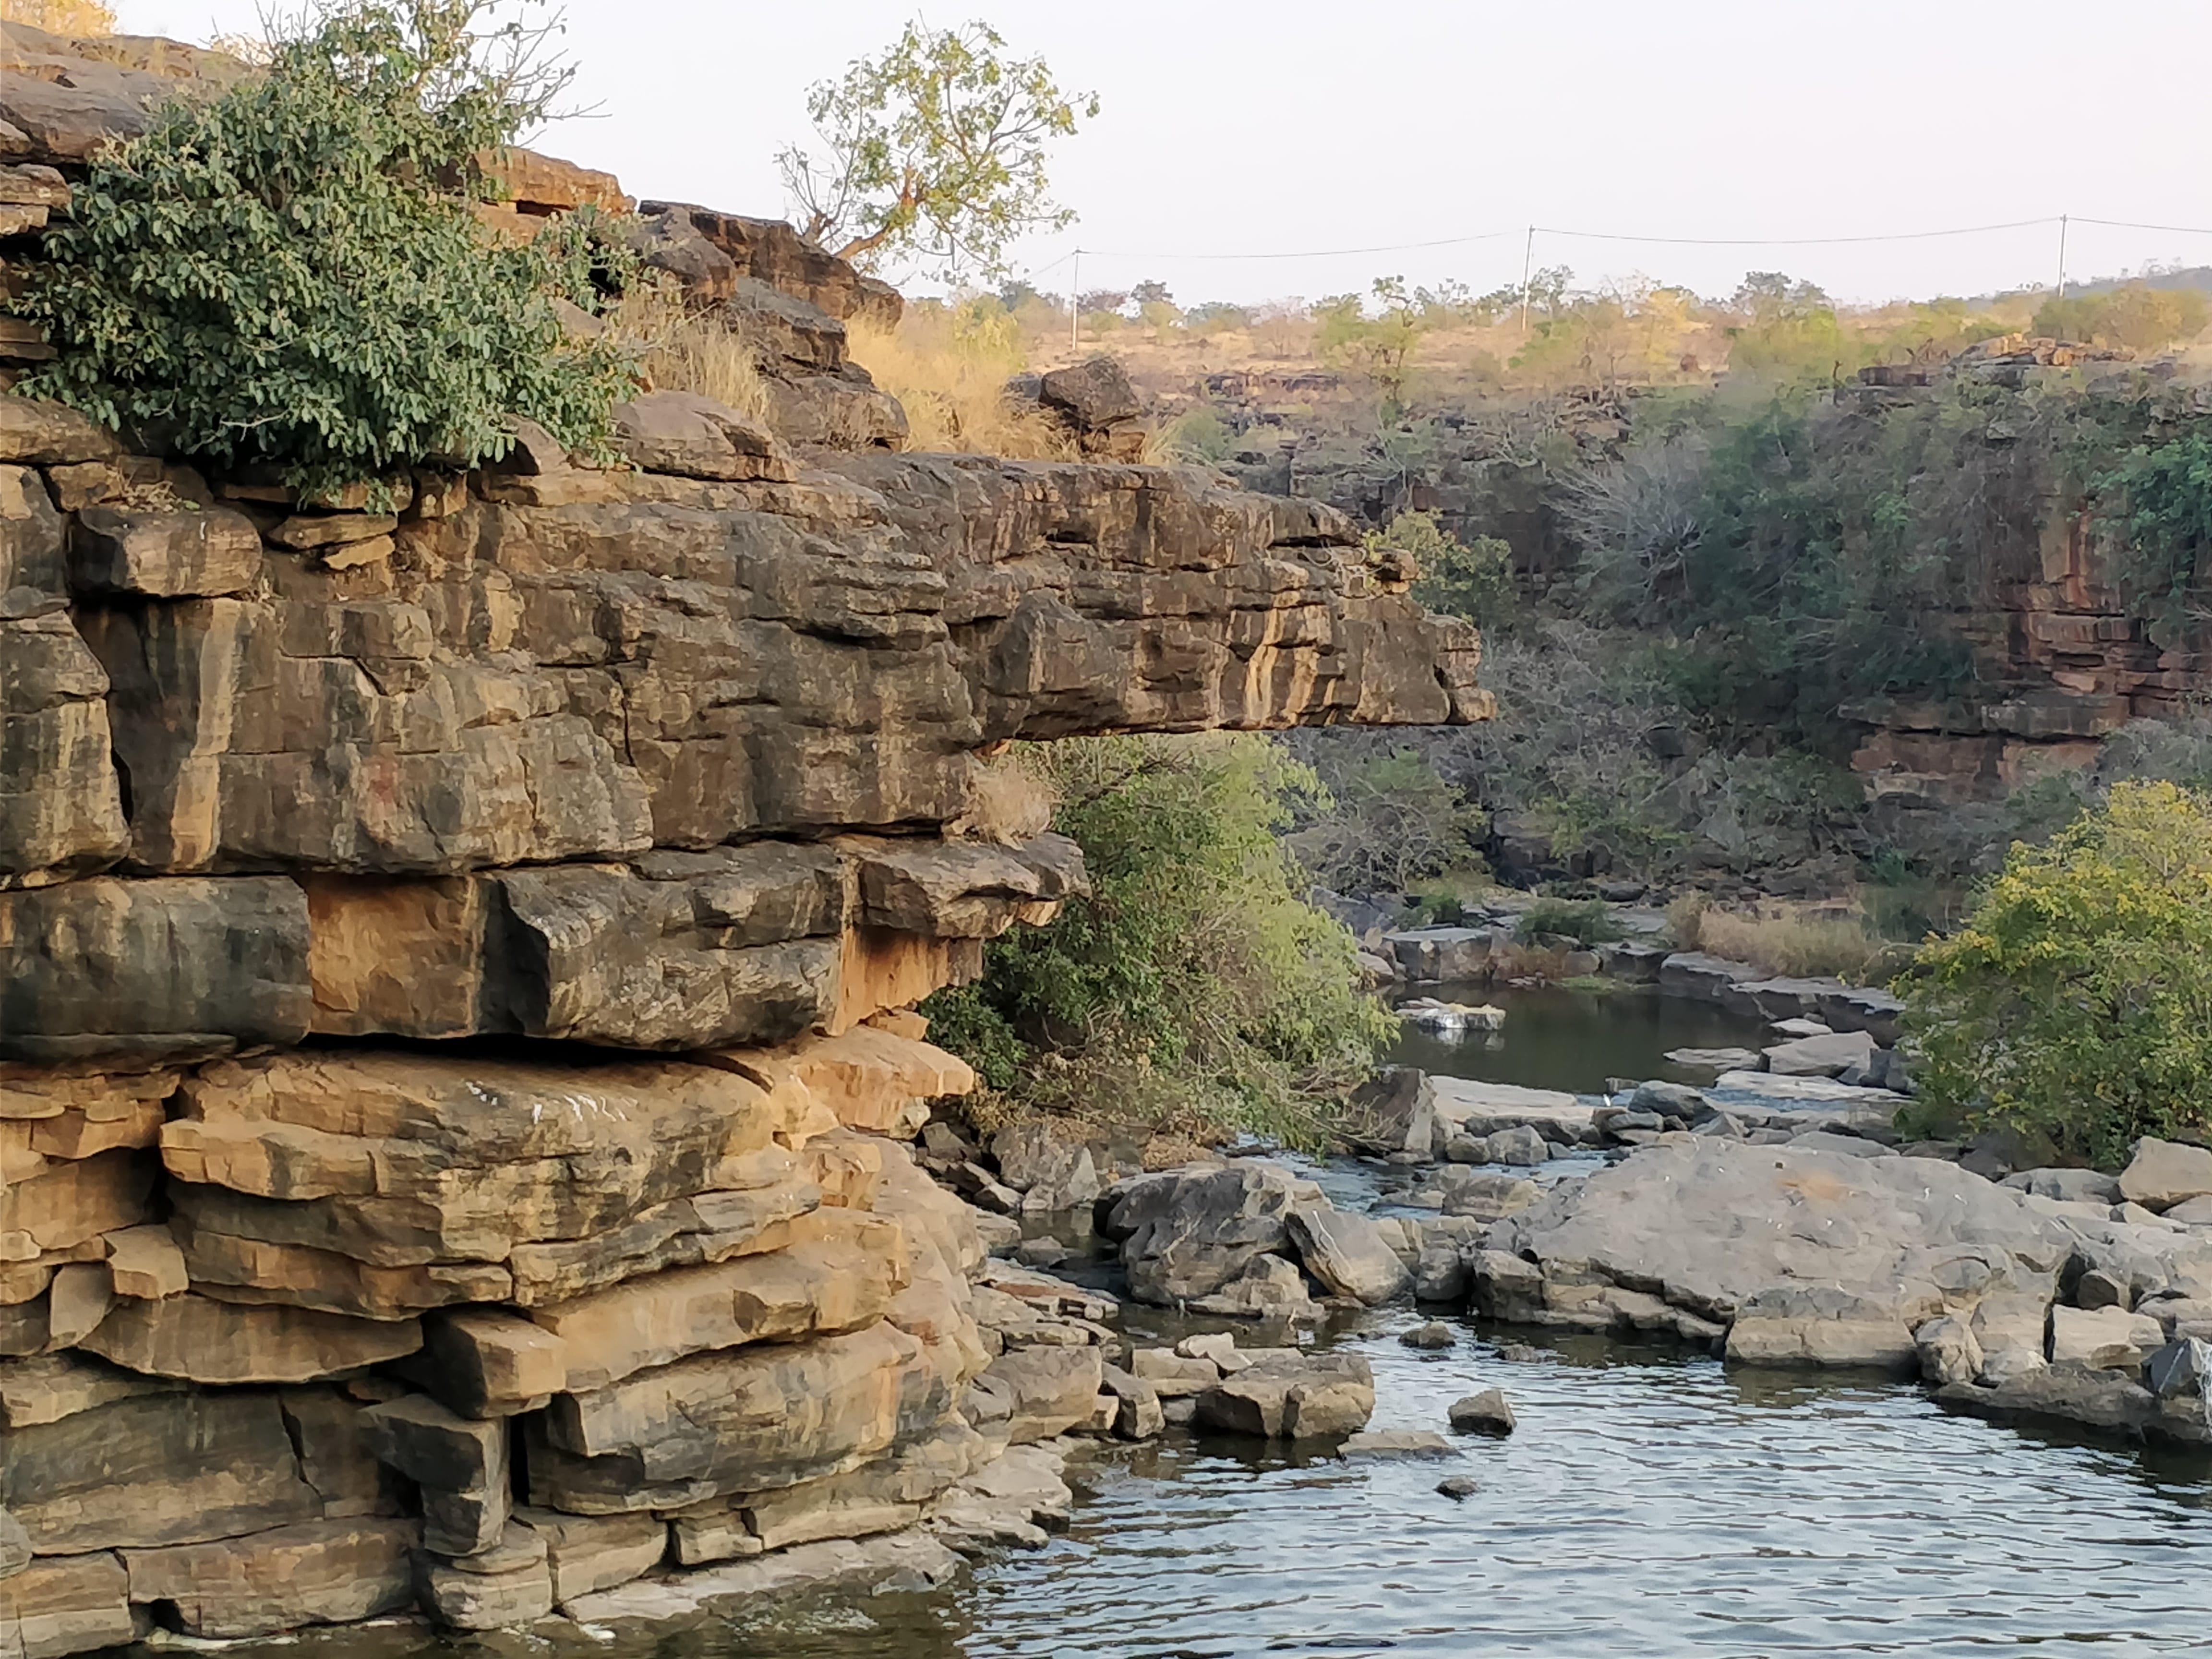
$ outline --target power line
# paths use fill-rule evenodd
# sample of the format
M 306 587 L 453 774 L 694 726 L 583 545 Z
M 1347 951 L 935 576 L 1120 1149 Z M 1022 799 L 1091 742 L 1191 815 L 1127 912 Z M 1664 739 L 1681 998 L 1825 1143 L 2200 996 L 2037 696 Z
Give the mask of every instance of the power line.
M 1577 239 L 1679 246 L 1826 246 L 1911 241 L 2046 226 L 2060 223 L 2060 215 L 2030 219 L 1923 231 L 1816 237 L 1719 238 L 1659 236 L 1575 230 L 1540 225 L 1534 228 L 1536 234 Z M 2107 222 L 2097 221 L 2076 221 L 2080 222 Z
M 1401 244 L 1298 252 L 1185 253 L 1132 252 L 1084 247 L 1076 252 L 1097 257 L 1158 260 L 1163 262 L 1231 260 L 1270 260 L 1316 258 L 1417 251 L 1495 240 L 1518 233 L 1508 230 Z
M 2072 222 L 2170 234 L 2200 235 L 2212 235 L 2212 228 L 2187 227 L 2118 221 L 2072 216 Z

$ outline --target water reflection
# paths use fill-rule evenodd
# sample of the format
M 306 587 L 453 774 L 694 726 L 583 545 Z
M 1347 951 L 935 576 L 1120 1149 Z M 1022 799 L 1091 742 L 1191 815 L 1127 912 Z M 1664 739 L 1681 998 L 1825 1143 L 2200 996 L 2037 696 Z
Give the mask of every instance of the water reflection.
M 1773 1040 L 1763 1021 L 1728 1012 L 1709 1003 L 1632 988 L 1595 992 L 1555 987 L 1516 988 L 1474 984 L 1417 988 L 1447 1002 L 1492 1003 L 1506 1010 L 1504 1026 L 1496 1033 L 1469 1032 L 1462 1038 L 1444 1037 L 1409 1025 L 1390 1058 L 1439 1074 L 1592 1094 L 1602 1091 L 1608 1077 L 1710 1082 L 1711 1073 L 1684 1071 L 1664 1060 L 1668 1050 L 1683 1048 L 1757 1047 Z
M 1058 1659 L 1063 1656 L 1519 1655 L 1760 1659 L 1797 1654 L 1979 1655 L 1994 1646 L 2143 1653 L 2204 1650 L 2202 1577 L 2212 1560 L 2206 1460 L 2011 1430 L 1942 1413 L 1914 1389 L 1881 1381 L 1735 1370 L 1678 1351 L 1568 1340 L 1540 1346 L 1550 1363 L 1510 1363 L 1469 1326 L 1457 1350 L 1425 1354 L 1398 1345 L 1399 1316 L 1346 1335 L 1376 1366 L 1379 1427 L 1441 1427 L 1449 1401 L 1482 1387 L 1504 1387 L 1522 1420 L 1510 1440 L 1467 1442 L 1454 1461 L 1365 1463 L 1176 1438 L 1138 1448 L 1101 1447 L 1071 1471 L 1084 1491 L 1071 1532 L 1042 1553 L 988 1565 L 962 1586 L 937 1594 L 791 1604 L 645 1644 L 674 1659 Z M 1462 1504 L 1432 1490 L 1444 1473 L 1473 1473 L 1480 1489 Z

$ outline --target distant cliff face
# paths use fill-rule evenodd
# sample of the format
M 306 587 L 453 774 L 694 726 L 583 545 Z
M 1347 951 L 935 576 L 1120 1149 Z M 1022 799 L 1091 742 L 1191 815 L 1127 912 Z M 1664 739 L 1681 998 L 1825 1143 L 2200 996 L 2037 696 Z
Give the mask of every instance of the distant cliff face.
M 1007 1448 L 1088 1420 L 1101 1386 L 1097 1346 L 1014 1357 L 975 1318 L 974 1213 L 920 1174 L 902 1142 L 973 1074 L 927 1042 L 914 1004 L 978 969 L 982 941 L 1083 890 L 1081 854 L 1058 836 L 1009 847 L 961 838 L 979 752 L 1012 738 L 1482 718 L 1476 638 L 1364 566 L 1348 522 L 1324 507 L 1241 493 L 1195 471 L 900 454 L 897 408 L 845 363 L 835 305 L 895 304 L 783 228 L 682 209 L 657 213 L 653 234 L 780 328 L 776 431 L 687 393 L 649 393 L 619 412 L 627 470 L 581 468 L 533 428 L 495 471 L 393 477 L 388 501 L 301 502 L 265 478 L 209 478 L 55 407 L 0 395 L 0 1648 L 48 1656 L 128 1640 L 155 1609 L 195 1634 L 244 1635 L 422 1605 L 464 1626 L 514 1622 L 647 1572 L 930 1521 L 940 1498 Z M 142 76 L 14 35 L 0 102 L 23 161 L 0 173 L 62 205 L 84 124 L 126 131 Z M 619 186 L 524 158 L 525 204 Z M 165 42 L 112 48 L 159 65 Z

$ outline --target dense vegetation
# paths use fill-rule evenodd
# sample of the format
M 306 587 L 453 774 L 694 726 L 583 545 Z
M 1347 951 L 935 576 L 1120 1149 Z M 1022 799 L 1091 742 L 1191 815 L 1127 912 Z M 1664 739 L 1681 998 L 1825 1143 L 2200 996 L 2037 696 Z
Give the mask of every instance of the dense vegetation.
M 110 424 L 155 427 L 181 452 L 226 464 L 270 463 L 308 491 L 333 489 L 423 459 L 461 467 L 506 452 L 510 416 L 533 418 L 574 449 L 604 450 L 611 406 L 635 384 L 626 352 L 611 337 L 577 339 L 563 326 L 558 301 L 597 308 L 593 268 L 614 256 L 595 242 L 588 215 L 569 216 L 525 246 L 493 243 L 470 210 L 493 192 L 477 158 L 508 143 L 544 114 L 567 79 L 537 59 L 535 38 L 514 26 L 487 26 L 481 0 L 357 0 L 319 14 L 311 33 L 273 45 L 269 69 L 214 99 L 165 106 L 145 136 L 96 157 L 14 308 L 45 325 L 60 355 L 21 389 L 72 404 Z
M 975 985 L 939 993 L 925 1006 L 935 1039 L 971 1060 L 987 1087 L 980 1114 L 1033 1109 L 1066 1112 L 1149 1134 L 1191 1137 L 1241 1126 L 1310 1144 L 1322 1138 L 1339 1097 L 1364 1075 L 1393 1023 L 1360 992 L 1351 939 L 1340 924 L 1304 902 L 1303 874 L 1278 840 L 1291 800 L 1316 788 L 1313 777 L 1261 736 L 1073 739 L 1028 750 L 1021 759 L 1059 799 L 1055 825 L 1083 846 L 1093 890 L 1043 929 L 1017 928 L 987 946 L 987 975 Z
M 1958 931 L 1923 948 L 1910 984 L 1911 1026 L 1920 1045 L 1918 1114 L 1933 1127 L 2009 1128 L 2031 1146 L 2117 1168 L 2136 1137 L 2201 1132 L 2212 1123 L 2204 1079 L 2212 1073 L 2212 801 L 2172 783 L 2118 786 L 2105 809 L 2085 813 L 2042 847 L 2017 844 Z

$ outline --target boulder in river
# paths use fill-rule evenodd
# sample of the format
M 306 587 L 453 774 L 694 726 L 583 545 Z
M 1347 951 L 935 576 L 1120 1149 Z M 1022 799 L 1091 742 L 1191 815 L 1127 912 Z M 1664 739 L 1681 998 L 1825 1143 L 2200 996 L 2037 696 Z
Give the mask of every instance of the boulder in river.
M 2136 1141 L 2130 1161 L 2118 1178 L 2119 1194 L 2125 1200 L 2141 1205 L 2154 1212 L 2162 1212 L 2185 1201 L 2212 1194 L 2212 1149 L 2146 1137 Z
M 1287 1216 L 1300 1196 L 1297 1177 L 1279 1164 L 1249 1159 L 1143 1177 L 1129 1185 L 1103 1216 L 1103 1231 L 1120 1239 L 1132 1291 L 1139 1301 L 1170 1306 L 1215 1294 L 1242 1278 L 1256 1256 L 1281 1250 L 1287 1242 Z
M 1405 1264 L 1385 1240 L 1381 1228 L 1371 1217 L 1314 1204 L 1301 1204 L 1289 1212 L 1288 1234 L 1308 1272 L 1327 1289 L 1372 1307 L 1389 1301 L 1406 1290 L 1411 1278 Z
M 1455 1401 L 1449 1409 L 1448 1420 L 1455 1431 L 1503 1436 L 1512 1434 L 1517 1423 L 1509 1401 L 1501 1389 L 1491 1389 Z

